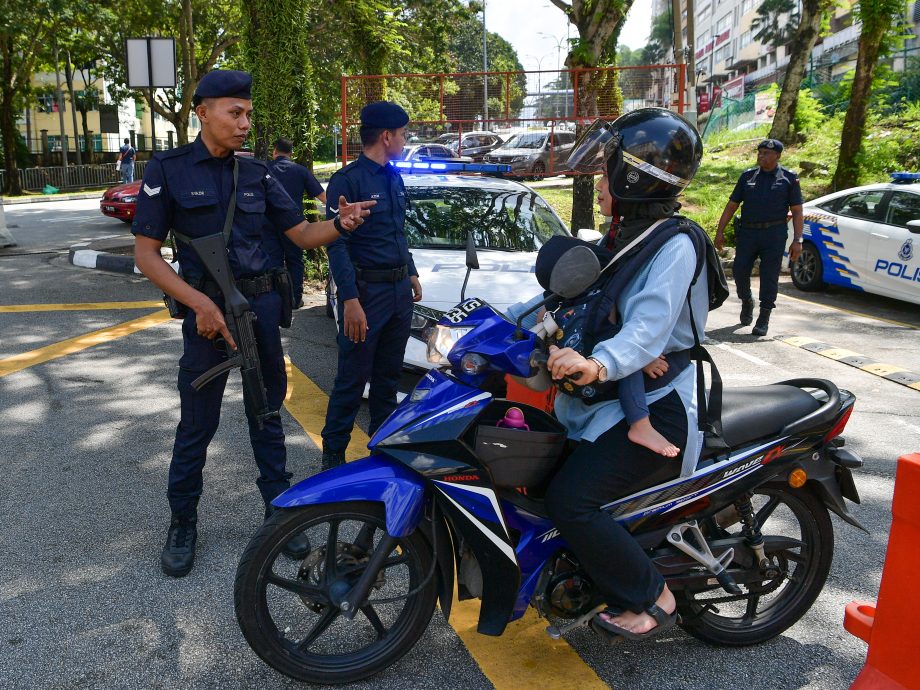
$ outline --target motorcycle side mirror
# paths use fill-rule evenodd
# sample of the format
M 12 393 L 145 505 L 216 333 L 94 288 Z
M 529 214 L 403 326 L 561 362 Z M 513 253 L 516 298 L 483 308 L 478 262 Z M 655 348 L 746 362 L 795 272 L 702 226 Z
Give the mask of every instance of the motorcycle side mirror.
M 466 265 L 467 269 L 461 291 L 460 299 L 461 303 L 465 301 L 465 292 L 470 274 L 472 269 L 478 270 L 479 266 L 478 257 L 473 234 L 471 231 L 467 233 L 466 250 Z
M 568 299 L 576 297 L 589 288 L 598 278 L 601 272 L 600 263 L 595 253 L 586 246 L 576 246 L 565 252 L 557 261 L 552 270 L 550 277 L 550 291 L 555 294 Z

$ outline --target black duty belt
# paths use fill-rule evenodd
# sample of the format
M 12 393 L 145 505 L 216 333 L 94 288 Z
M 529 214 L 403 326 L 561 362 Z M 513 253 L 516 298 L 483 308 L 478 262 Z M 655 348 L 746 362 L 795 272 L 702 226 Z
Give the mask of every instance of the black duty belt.
M 247 297 L 253 297 L 264 293 L 271 292 L 274 288 L 274 279 L 272 273 L 266 273 L 252 277 L 239 279 L 235 281 L 238 288 L 243 295 Z M 220 294 L 217 284 L 209 279 L 205 279 L 202 291 L 212 297 Z
M 755 223 L 749 222 L 742 220 L 741 224 L 743 228 L 760 229 L 764 229 L 780 225 L 786 225 L 786 219 L 784 219 Z
M 387 269 L 363 269 L 355 266 L 356 279 L 367 282 L 392 283 L 400 282 L 408 276 L 408 268 L 406 264 L 395 268 Z

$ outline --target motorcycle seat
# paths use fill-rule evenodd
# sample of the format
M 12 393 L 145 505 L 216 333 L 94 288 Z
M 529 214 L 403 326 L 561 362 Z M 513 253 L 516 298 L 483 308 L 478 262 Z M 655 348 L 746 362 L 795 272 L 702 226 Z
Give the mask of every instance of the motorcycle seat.
M 722 395 L 722 422 L 723 438 L 730 447 L 735 447 L 764 437 L 777 435 L 786 425 L 799 419 L 818 409 L 822 403 L 809 393 L 795 386 L 774 384 L 761 386 L 730 388 L 724 389 Z

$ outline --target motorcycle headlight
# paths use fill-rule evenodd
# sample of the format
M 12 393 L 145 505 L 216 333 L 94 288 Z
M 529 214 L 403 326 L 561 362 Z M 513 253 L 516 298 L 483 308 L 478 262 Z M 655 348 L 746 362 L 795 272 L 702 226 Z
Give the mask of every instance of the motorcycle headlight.
M 428 339 L 427 348 L 427 358 L 430 363 L 437 365 L 448 364 L 447 355 L 456 343 L 458 341 L 472 329 L 472 327 L 450 327 L 437 325 L 431 331 Z

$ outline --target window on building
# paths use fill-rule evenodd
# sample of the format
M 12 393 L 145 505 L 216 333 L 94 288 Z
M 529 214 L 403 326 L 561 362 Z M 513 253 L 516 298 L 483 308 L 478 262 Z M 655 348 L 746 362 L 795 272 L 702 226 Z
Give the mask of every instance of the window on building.
M 718 35 L 730 29 L 732 24 L 732 14 L 729 12 L 720 18 L 717 23 L 716 28 L 716 34 Z
M 721 47 L 717 50 L 716 50 L 713 58 L 715 63 L 720 63 L 730 54 L 731 48 L 730 44 Z
M 83 107 L 88 111 L 94 111 L 98 110 L 98 106 L 100 101 L 99 96 L 99 92 L 94 89 L 87 89 L 85 90 L 79 90 L 75 92 L 78 106 Z
M 135 117 L 140 120 L 143 119 L 145 111 L 143 101 L 139 100 L 134 100 L 135 108 Z
M 753 38 L 753 30 L 749 30 L 743 33 L 742 33 L 739 39 L 739 49 L 744 48 L 752 42 Z
M 47 113 L 58 112 L 58 105 L 54 93 L 48 93 L 46 94 L 41 94 L 37 96 L 37 110 L 40 112 Z
M 697 21 L 705 21 L 711 14 L 711 5 L 706 4 L 697 11 Z
M 741 7 L 741 11 L 742 15 L 753 10 L 754 6 L 754 0 L 743 0 Z
M 696 37 L 696 50 L 702 50 L 710 40 L 710 35 L 708 30 L 701 33 L 701 34 Z

